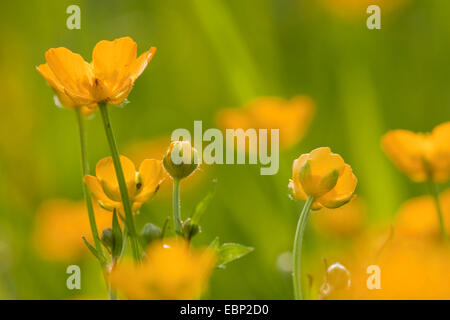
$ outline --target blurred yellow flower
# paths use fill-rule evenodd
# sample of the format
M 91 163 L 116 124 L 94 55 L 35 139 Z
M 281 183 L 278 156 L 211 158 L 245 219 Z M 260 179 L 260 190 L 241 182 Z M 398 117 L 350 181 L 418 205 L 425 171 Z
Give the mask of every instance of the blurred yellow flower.
M 160 160 L 148 159 L 142 161 L 138 172 L 136 172 L 135 165 L 131 160 L 124 156 L 120 156 L 120 159 L 133 211 L 134 212 L 138 211 L 142 204 L 150 199 L 154 195 L 165 176 L 161 161 Z M 86 175 L 84 181 L 94 196 L 102 207 L 111 211 L 115 209 L 119 210 L 119 212 L 123 212 L 123 208 L 119 186 L 117 179 L 112 157 L 107 157 L 100 160 L 96 166 L 96 176 Z
M 414 181 L 421 182 L 430 179 L 430 178 L 437 182 L 446 182 L 450 177 L 450 122 L 446 122 L 435 127 L 431 133 L 416 133 L 406 130 L 393 130 L 384 135 L 382 139 L 382 146 L 385 152 L 394 163 L 398 169 L 410 177 Z
M 327 298 L 332 299 L 450 299 L 450 253 L 447 247 L 426 242 L 416 242 L 394 237 L 378 254 L 374 254 L 374 248 L 370 246 L 360 247 L 347 266 L 351 275 L 351 286 L 348 290 L 336 292 Z M 368 284 L 376 283 L 371 277 L 376 276 L 376 271 L 368 271 L 368 266 L 378 266 L 379 270 L 380 289 L 369 289 Z
M 81 106 L 107 102 L 114 105 L 119 105 L 126 99 L 132 88 L 135 81 L 145 69 L 156 51 L 154 47 L 137 57 L 137 44 L 129 37 L 125 37 L 110 41 L 103 40 L 97 43 L 93 51 L 91 63 L 86 62 L 81 56 L 63 47 L 49 49 L 45 54 L 46 64 L 38 66 L 38 70 L 56 92 L 62 104 Z
M 303 137 L 309 127 L 313 117 L 315 109 L 313 101 L 309 97 L 303 96 L 299 96 L 287 101 L 281 98 L 273 97 L 266 97 L 257 99 L 252 101 L 241 109 L 224 109 L 217 114 L 216 119 L 219 126 L 223 129 L 236 129 L 240 128 L 246 130 L 250 128 L 259 129 L 279 129 L 280 149 L 287 149 L 298 143 Z
M 61 262 L 72 262 L 81 258 L 88 250 L 82 239 L 83 235 L 88 241 L 92 242 L 92 236 L 86 207 L 84 202 L 77 202 L 61 199 L 50 200 L 42 204 L 37 212 L 33 238 L 33 245 L 39 255 L 46 259 Z M 101 233 L 103 229 L 111 227 L 111 215 L 105 210 L 94 204 L 95 215 L 98 229 Z
M 409 200 L 404 203 L 398 211 L 395 226 L 395 231 L 398 235 L 422 240 L 425 239 L 433 239 L 440 240 L 441 235 L 438 217 L 436 211 L 436 206 L 433 197 L 429 196 L 421 196 Z M 450 233 L 450 188 L 440 195 L 439 199 L 442 209 L 443 219 L 445 223 L 445 228 L 448 233 Z
M 292 178 L 289 182 L 289 188 L 293 197 L 298 200 L 305 200 L 310 196 L 314 197 L 314 201 L 312 205 L 312 209 L 316 210 L 323 207 L 332 208 L 340 207 L 352 199 L 357 183 L 357 179 L 353 173 L 352 168 L 346 164 L 340 155 L 332 153 L 329 147 L 322 147 L 314 150 L 310 153 L 301 155 L 293 164 L 293 173 Z
M 186 241 L 181 239 L 165 239 L 165 240 L 152 243 L 147 250 L 146 254 L 146 258 L 142 263 L 137 265 L 130 262 L 124 262 L 116 267 L 111 273 L 110 278 L 112 286 L 126 297 L 130 299 L 137 299 L 141 300 L 146 299 L 152 300 L 173 299 L 198 299 L 206 288 L 209 278 L 215 266 L 216 256 L 214 252 L 210 249 L 191 249 Z
M 315 230 L 323 236 L 328 237 L 346 237 L 355 235 L 362 230 L 364 224 L 366 219 L 366 209 L 364 201 L 357 197 L 347 204 L 335 209 L 322 208 L 311 215 L 311 221 Z
M 321 0 L 322 5 L 327 8 L 333 13 L 343 18 L 360 18 L 366 16 L 366 9 L 371 5 L 378 5 L 380 8 L 382 13 L 387 13 L 397 9 L 405 5 L 409 0 Z

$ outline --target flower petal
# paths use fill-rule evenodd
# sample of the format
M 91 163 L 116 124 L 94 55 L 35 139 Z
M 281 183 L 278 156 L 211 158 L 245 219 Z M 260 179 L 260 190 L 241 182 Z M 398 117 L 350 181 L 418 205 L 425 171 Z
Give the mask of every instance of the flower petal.
M 433 179 L 438 182 L 446 182 L 450 177 L 450 122 L 446 122 L 435 127 L 431 135 L 431 139 L 433 144 L 434 149 L 434 153 L 431 160 L 433 169 Z
M 330 148 L 326 147 L 321 147 L 314 150 L 310 152 L 309 158 L 311 165 L 311 172 L 313 176 L 318 177 L 323 177 L 331 172 L 336 169 L 339 171 L 340 176 L 343 172 L 345 163 L 343 159 L 340 155 L 331 152 Z
M 120 201 L 120 190 L 112 157 L 107 157 L 102 159 L 97 163 L 96 168 L 96 174 L 104 188 L 106 193 L 116 201 Z M 124 176 L 127 186 L 128 192 L 131 199 L 134 195 L 135 191 L 136 177 L 136 172 L 134 164 L 130 159 L 126 157 L 121 155 L 120 159 Z
M 134 63 L 130 70 L 129 74 L 133 82 L 140 76 L 147 66 L 153 57 L 156 51 L 156 47 L 151 47 L 150 49 L 139 56 L 139 57 Z
M 116 208 L 120 207 L 121 203 L 119 202 L 114 201 L 109 198 L 104 191 L 99 180 L 99 179 L 94 176 L 89 175 L 85 175 L 83 179 L 85 183 L 93 195 L 98 201 L 101 206 L 106 209 L 111 211 L 115 208 Z
M 427 171 L 424 165 L 424 145 L 425 141 L 423 136 L 414 133 L 406 130 L 393 130 L 384 135 L 382 139 L 382 146 L 385 152 L 398 169 L 408 175 L 412 179 L 416 181 L 423 181 L 427 179 Z
M 55 77 L 64 88 L 64 93 L 71 97 L 76 105 L 84 105 L 94 102 L 90 91 L 93 83 L 93 75 L 91 67 L 79 54 L 76 54 L 64 47 L 54 48 L 48 50 L 45 55 L 47 63 Z
M 328 208 L 336 208 L 341 206 L 351 200 L 353 196 L 357 183 L 357 179 L 353 173 L 352 169 L 349 165 L 345 164 L 345 168 L 342 175 L 339 178 L 337 182 L 335 187 L 330 191 L 317 199 L 322 205 Z
M 129 37 L 124 37 L 111 41 L 103 40 L 97 43 L 93 51 L 92 62 L 95 77 L 102 80 L 107 88 L 112 92 L 118 87 L 129 74 L 129 70 L 136 60 L 137 54 L 137 44 Z
M 140 189 L 135 197 L 135 201 L 144 202 L 148 200 L 157 190 L 159 186 L 165 178 L 165 174 L 160 160 L 150 159 L 145 159 L 141 164 L 139 169 L 139 173 L 141 180 L 142 185 Z
M 52 70 L 50 68 L 47 63 L 43 64 L 42 64 L 35 68 L 37 69 L 37 70 L 44 78 L 53 89 L 64 94 L 64 88 L 63 86 L 56 77 Z

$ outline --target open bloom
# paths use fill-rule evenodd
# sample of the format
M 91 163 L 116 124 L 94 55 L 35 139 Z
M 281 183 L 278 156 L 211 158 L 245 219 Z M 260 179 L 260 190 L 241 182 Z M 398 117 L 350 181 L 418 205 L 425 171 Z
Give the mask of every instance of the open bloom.
M 309 97 L 303 96 L 297 96 L 288 101 L 277 97 L 263 97 L 252 101 L 242 108 L 238 109 L 225 109 L 219 112 L 216 118 L 220 127 L 224 129 L 236 129 L 240 128 L 246 130 L 251 128 L 260 129 L 279 129 L 279 138 L 280 148 L 285 150 L 297 144 L 304 136 L 313 118 L 315 109 L 313 101 Z
M 114 105 L 119 105 L 126 99 L 132 88 L 135 81 L 145 69 L 156 51 L 154 47 L 137 57 L 137 45 L 130 37 L 124 37 L 111 41 L 103 40 L 97 43 L 93 51 L 91 63 L 86 62 L 83 57 L 63 47 L 49 49 L 45 54 L 46 63 L 37 67 L 38 70 L 56 92 L 59 99 L 63 105 L 72 106 L 92 106 L 98 103 L 107 102 Z
M 45 202 L 40 207 L 36 215 L 36 220 L 33 237 L 33 244 L 38 254 L 44 258 L 49 260 L 61 262 L 73 262 L 80 258 L 89 251 L 82 239 L 82 235 L 91 243 L 92 237 L 86 206 L 84 202 L 75 202 L 63 199 L 54 199 Z M 94 208 L 97 226 L 100 232 L 104 229 L 111 227 L 111 215 L 97 204 L 94 204 Z
M 192 249 L 185 240 L 177 239 L 165 239 L 167 240 L 154 242 L 148 247 L 146 254 L 146 259 L 140 264 L 129 263 L 124 262 L 116 267 L 112 272 L 110 276 L 111 283 L 113 287 L 129 299 L 193 299 L 198 298 L 204 290 L 207 284 L 216 262 L 216 255 L 214 251 L 210 249 Z
M 124 156 L 120 156 L 120 158 L 129 196 L 132 203 L 133 213 L 140 209 L 143 203 L 147 201 L 153 196 L 164 179 L 164 174 L 161 162 L 160 160 L 148 159 L 144 160 L 141 164 L 137 173 L 134 164 L 131 160 Z M 99 161 L 96 166 L 96 176 L 86 175 L 84 181 L 101 206 L 106 209 L 112 211 L 116 209 L 123 213 L 120 191 L 112 158 L 108 157 Z
M 318 209 L 323 207 L 332 208 L 337 208 L 348 202 L 352 199 L 357 183 L 357 179 L 353 173 L 352 168 L 346 164 L 340 155 L 332 153 L 329 147 L 322 147 L 314 150 L 310 153 L 301 155 L 293 164 L 293 173 L 292 178 L 289 183 L 289 187 L 292 197 L 298 200 L 305 200 L 311 195 L 314 199 L 311 209 Z
M 450 177 L 450 122 L 446 122 L 435 127 L 431 133 L 416 133 L 406 130 L 393 130 L 384 135 L 382 139 L 382 146 L 387 155 L 394 163 L 398 169 L 407 175 L 413 180 L 419 182 L 431 179 L 437 182 L 446 182 Z

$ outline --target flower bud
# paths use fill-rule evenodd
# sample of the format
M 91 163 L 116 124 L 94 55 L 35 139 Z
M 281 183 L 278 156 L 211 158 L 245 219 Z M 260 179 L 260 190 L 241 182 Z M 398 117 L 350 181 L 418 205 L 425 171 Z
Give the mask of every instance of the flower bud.
M 198 154 L 196 149 L 192 147 L 188 141 L 172 141 L 170 145 L 168 150 L 163 159 L 163 164 L 166 171 L 175 179 L 182 179 L 190 175 L 198 166 Z
M 187 218 L 182 225 L 182 230 L 183 234 L 186 238 L 190 239 L 201 231 L 200 226 L 195 224 L 192 224 L 191 222 L 191 218 Z
M 145 244 L 147 245 L 153 241 L 159 239 L 161 235 L 161 228 L 151 223 L 146 223 L 148 224 L 145 224 L 142 230 L 141 235 L 143 239 Z
M 101 242 L 110 250 L 112 250 L 114 244 L 113 233 L 111 228 L 107 228 L 102 231 Z
M 292 197 L 297 200 L 305 200 L 309 197 L 313 197 L 312 209 L 316 210 L 323 207 L 330 208 L 337 208 L 350 201 L 353 197 L 357 183 L 357 179 L 354 174 L 350 165 L 346 164 L 340 155 L 331 152 L 330 148 L 326 147 L 321 147 L 301 156 L 293 162 L 293 167 L 292 178 L 289 184 L 289 189 Z

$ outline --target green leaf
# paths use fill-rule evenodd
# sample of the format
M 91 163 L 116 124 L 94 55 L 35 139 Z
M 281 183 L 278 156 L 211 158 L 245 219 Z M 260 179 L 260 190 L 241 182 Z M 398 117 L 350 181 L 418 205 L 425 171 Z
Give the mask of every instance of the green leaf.
M 225 268 L 225 265 L 231 262 L 241 258 L 254 250 L 254 248 L 235 243 L 226 243 L 221 245 L 217 251 L 219 256 L 217 264 L 218 268 Z
M 115 257 L 119 257 L 122 249 L 123 242 L 122 237 L 122 233 L 118 220 L 116 212 L 116 210 L 114 210 L 113 214 L 112 225 L 113 243 L 112 252 L 112 256 Z
M 104 263 L 105 262 L 103 258 L 97 251 L 87 240 L 84 236 L 82 238 L 84 242 L 93 255 L 102 263 Z
M 220 242 L 219 237 L 217 237 L 210 243 L 209 247 L 213 249 L 218 251 L 220 247 Z
M 194 225 L 198 225 L 200 221 L 201 218 L 206 211 L 211 202 L 214 197 L 216 190 L 217 180 L 213 179 L 213 186 L 209 192 L 203 199 L 203 200 L 199 202 L 195 208 L 193 213 L 191 217 L 191 224 Z
M 160 238 L 163 239 L 164 239 L 166 232 L 168 228 L 169 222 L 171 218 L 172 217 L 168 216 L 167 217 L 164 222 L 161 232 Z

